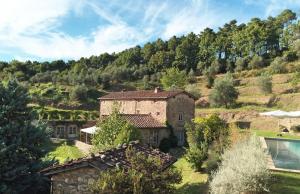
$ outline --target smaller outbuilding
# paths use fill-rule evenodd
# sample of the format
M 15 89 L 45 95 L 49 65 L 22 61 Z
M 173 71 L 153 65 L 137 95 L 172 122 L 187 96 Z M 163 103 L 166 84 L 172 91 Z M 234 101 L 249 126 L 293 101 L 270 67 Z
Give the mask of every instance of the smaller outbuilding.
M 162 164 L 162 170 L 166 169 L 176 162 L 176 158 L 168 154 L 141 144 L 137 141 L 126 144 L 121 145 L 117 148 L 94 154 L 88 157 L 82 158 L 76 160 L 72 160 L 66 163 L 60 165 L 56 165 L 43 169 L 40 173 L 44 175 L 49 177 L 51 181 L 51 194 L 64 194 L 68 193 L 77 194 L 90 194 L 89 188 L 89 184 L 92 184 L 98 177 L 100 172 L 109 169 L 118 167 L 119 168 L 127 169 L 130 168 L 130 164 L 126 156 L 126 151 L 128 147 L 132 148 L 137 152 L 143 153 L 148 157 L 155 157 L 160 159 Z

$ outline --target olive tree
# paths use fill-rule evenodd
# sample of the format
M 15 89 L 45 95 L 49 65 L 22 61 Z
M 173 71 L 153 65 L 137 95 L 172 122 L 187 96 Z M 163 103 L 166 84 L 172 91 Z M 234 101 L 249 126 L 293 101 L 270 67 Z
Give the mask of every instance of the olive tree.
M 272 76 L 267 73 L 263 73 L 258 79 L 258 85 L 260 89 L 264 94 L 268 94 L 272 93 Z
M 239 94 L 237 90 L 234 86 L 233 80 L 232 76 L 228 75 L 227 74 L 224 78 L 220 78 L 216 80 L 213 88 L 210 94 L 209 99 L 211 104 L 216 107 L 220 107 L 224 106 L 227 108 L 234 105 L 235 104 Z
M 249 140 L 244 140 L 236 144 L 230 149 L 226 150 L 222 156 L 222 161 L 220 165 L 218 170 L 212 174 L 212 180 L 210 183 L 210 192 L 213 194 L 226 193 L 230 194 L 251 193 L 259 193 L 264 192 L 269 190 L 268 185 L 270 178 L 270 173 L 268 169 L 268 164 L 266 151 L 263 149 L 260 141 L 257 137 L 253 136 L 248 139 Z

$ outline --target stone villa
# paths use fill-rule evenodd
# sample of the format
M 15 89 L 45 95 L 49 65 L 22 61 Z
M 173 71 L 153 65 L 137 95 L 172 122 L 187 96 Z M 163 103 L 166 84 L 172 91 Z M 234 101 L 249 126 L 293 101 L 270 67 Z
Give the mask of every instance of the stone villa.
M 170 134 L 170 128 L 167 127 L 167 122 L 172 128 L 174 133 L 177 137 L 179 146 L 184 145 L 185 137 L 184 124 L 192 120 L 195 114 L 195 98 L 190 94 L 184 91 L 164 91 L 157 88 L 154 90 L 130 91 L 112 92 L 100 98 L 100 119 L 110 114 L 116 102 L 119 106 L 120 112 L 123 117 L 137 128 L 141 130 L 142 138 L 142 143 L 156 147 L 159 146 L 160 142 L 163 138 L 168 138 Z M 95 128 L 81 129 L 81 141 L 89 143 L 91 134 L 95 133 Z

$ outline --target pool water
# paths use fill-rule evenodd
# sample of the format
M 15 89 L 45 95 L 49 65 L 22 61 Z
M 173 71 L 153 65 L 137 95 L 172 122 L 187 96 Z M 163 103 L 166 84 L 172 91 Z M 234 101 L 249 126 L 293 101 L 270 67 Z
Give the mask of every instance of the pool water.
M 267 144 L 270 155 L 271 154 L 274 164 L 276 168 L 280 168 L 296 170 L 300 170 L 300 140 L 291 140 L 277 139 L 265 138 L 265 140 Z

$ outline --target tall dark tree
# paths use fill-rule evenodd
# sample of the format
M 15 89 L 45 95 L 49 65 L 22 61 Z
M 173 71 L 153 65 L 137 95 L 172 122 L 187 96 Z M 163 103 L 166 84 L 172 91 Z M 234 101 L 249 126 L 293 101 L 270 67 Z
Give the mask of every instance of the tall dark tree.
M 0 84 L 0 193 L 35 193 L 34 189 L 38 190 L 42 180 L 37 173 L 41 166 L 41 157 L 45 154 L 41 148 L 48 139 L 46 133 L 46 128 L 38 125 L 33 125 L 33 117 L 32 110 L 27 106 L 29 99 L 27 91 L 15 81 L 9 81 L 7 85 Z
M 197 57 L 198 49 L 198 40 L 197 36 L 193 33 L 190 33 L 182 42 L 176 49 L 176 57 L 175 65 L 180 69 L 185 69 L 188 71 L 191 69 L 196 69 L 196 68 L 198 61 Z
M 199 60 L 202 64 L 200 68 L 202 68 L 202 70 L 206 69 L 212 62 L 215 58 L 215 51 L 216 53 L 215 44 L 216 34 L 212 29 L 208 28 L 207 28 L 202 32 L 200 33 L 199 40 L 199 50 L 198 54 Z

